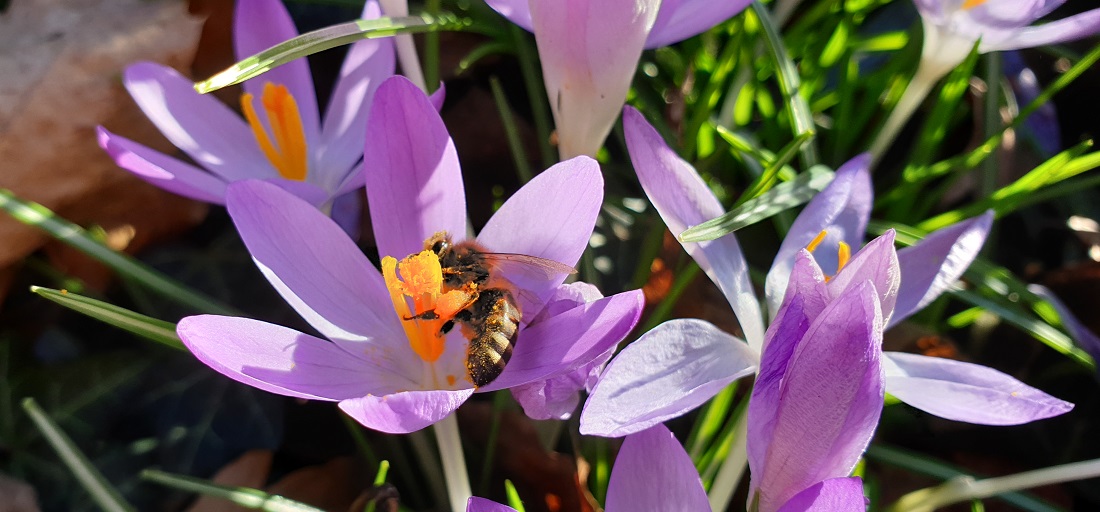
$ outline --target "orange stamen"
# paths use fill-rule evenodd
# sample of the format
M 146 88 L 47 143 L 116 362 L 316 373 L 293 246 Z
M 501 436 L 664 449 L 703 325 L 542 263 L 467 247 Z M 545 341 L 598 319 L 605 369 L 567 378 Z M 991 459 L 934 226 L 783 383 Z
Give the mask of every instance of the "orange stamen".
M 970 10 L 983 4 L 988 0 L 965 0 L 962 6 L 962 10 Z
M 851 253 L 850 247 L 847 243 L 843 242 L 839 242 L 838 253 L 838 261 L 837 274 L 846 266 L 850 259 Z
M 270 138 L 253 105 L 253 95 L 248 93 L 243 94 L 241 100 L 242 111 L 252 130 L 261 150 L 283 178 L 299 181 L 305 180 L 308 170 L 308 159 L 304 129 L 296 102 L 286 86 L 273 84 L 269 82 L 264 85 L 261 101 L 271 130 Z
M 429 249 L 407 257 L 399 262 L 395 258 L 388 256 L 382 259 L 382 273 L 396 312 L 402 320 L 402 326 L 415 353 L 429 363 L 436 361 L 444 351 L 445 336 L 440 332 L 444 324 L 453 319 L 454 315 L 469 305 L 471 295 L 463 290 L 443 290 L 442 269 L 437 255 Z M 431 318 L 423 318 L 416 316 L 429 311 L 436 313 Z
M 827 234 L 826 230 L 822 230 L 806 247 L 807 250 L 812 253 L 821 243 L 825 238 Z

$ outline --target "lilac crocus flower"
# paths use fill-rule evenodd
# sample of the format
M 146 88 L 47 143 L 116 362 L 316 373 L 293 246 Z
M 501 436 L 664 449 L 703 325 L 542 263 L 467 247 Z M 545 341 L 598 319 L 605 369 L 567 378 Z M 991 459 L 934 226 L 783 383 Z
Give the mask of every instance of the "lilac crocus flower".
M 323 120 L 320 115 L 308 61 L 302 58 L 273 69 L 259 78 L 245 82 L 241 103 L 244 119 L 213 97 L 196 93 L 190 80 L 168 67 L 146 61 L 129 66 L 123 76 L 125 86 L 142 110 L 166 137 L 192 159 L 198 166 L 181 161 L 98 127 L 99 143 L 120 166 L 149 182 L 174 193 L 202 201 L 224 205 L 227 184 L 246 179 L 262 179 L 276 183 L 328 212 L 335 198 L 362 187 L 362 146 L 371 99 L 380 82 L 394 73 L 394 51 L 388 38 L 357 42 L 349 48 Z M 238 0 L 234 16 L 235 54 L 239 60 L 299 35 L 282 2 L 265 0 Z M 380 14 L 376 0 L 367 1 L 362 17 L 377 18 Z
M 978 51 L 982 53 L 1020 49 L 1059 43 L 1086 37 L 1100 31 L 1100 9 L 1095 9 L 1059 20 L 1035 26 L 1030 25 L 1063 4 L 1066 0 L 913 0 L 924 22 L 925 53 L 933 49 L 939 55 L 961 54 L 956 65 L 962 62 L 974 44 L 978 42 Z
M 783 303 L 768 330 L 758 376 L 747 409 L 747 443 L 750 472 L 749 510 L 764 512 L 807 510 L 852 511 L 866 509 L 859 478 L 848 478 L 872 437 L 883 406 L 884 380 L 880 357 L 883 327 L 882 289 L 897 289 L 897 273 L 884 272 L 844 272 L 828 282 L 810 252 L 803 250 L 797 255 Z M 868 266 L 874 269 L 889 268 L 891 253 L 885 243 L 873 253 L 865 249 Z
M 545 84 L 557 129 L 559 152 L 563 159 L 579 155 L 594 156 L 604 142 L 622 107 L 643 49 L 666 46 L 699 34 L 742 11 L 751 2 L 744 0 L 724 0 L 720 2 L 703 0 L 486 0 L 490 6 L 516 24 L 534 33 L 542 63 Z
M 922 18 L 923 42 L 920 64 L 912 80 L 877 137 L 870 151 L 878 157 L 884 153 L 905 123 L 938 81 L 949 72 L 964 61 L 976 44 L 980 53 L 1014 50 L 1064 42 L 1085 37 L 1100 32 L 1100 8 L 1037 26 L 1030 25 L 1063 4 L 1065 0 L 913 0 Z
M 584 407 L 580 427 L 582 433 L 610 436 L 622 436 L 685 413 L 706 401 L 730 382 L 755 372 L 764 342 L 762 317 L 748 277 L 748 266 L 733 234 L 713 241 L 683 244 L 685 249 L 726 296 L 744 332 L 746 342 L 698 319 L 671 320 L 642 335 L 611 361 Z M 872 195 L 867 156 L 861 156 L 839 168 L 834 181 L 813 199 L 794 222 L 777 255 L 767 279 L 765 293 L 772 316 L 779 312 L 797 255 L 806 248 L 831 277 L 830 288 L 867 274 L 898 276 L 894 286 L 878 286 L 884 327 L 889 327 L 923 308 L 951 286 L 976 256 L 993 220 L 990 213 L 935 231 L 917 245 L 894 252 L 892 231 L 851 255 L 851 248 L 860 247 L 870 213 Z M 901 400 L 934 415 L 965 422 L 995 425 L 1019 424 L 1064 413 L 1073 407 L 1004 374 L 980 365 L 898 352 L 885 352 L 881 363 L 886 370 L 887 391 Z M 722 206 L 693 168 L 672 150 L 635 109 L 626 108 L 624 120 L 628 149 L 644 190 L 670 229 L 675 232 L 723 214 Z
M 694 465 L 685 450 L 665 426 L 658 424 L 648 429 L 628 436 L 624 440 L 615 461 L 608 483 L 605 512 L 665 512 L 670 511 L 707 512 L 711 510 L 703 487 Z M 474 497 L 468 501 L 467 512 L 516 512 L 513 508 L 486 499 Z
M 284 327 L 246 318 L 207 315 L 184 318 L 176 330 L 186 346 L 204 363 L 235 380 L 278 394 L 309 399 L 337 401 L 341 409 L 369 428 L 392 433 L 412 432 L 444 418 L 474 393 L 537 383 L 579 370 L 616 345 L 635 325 L 644 302 L 638 290 L 605 297 L 577 294 L 571 285 L 562 285 L 565 274 L 541 281 L 500 268 L 500 276 L 521 288 L 523 315 L 511 359 L 499 378 L 477 389 L 466 376 L 465 339 L 459 328 L 443 335 L 440 320 L 411 318 L 410 299 L 419 313 L 444 301 L 439 259 L 423 245 L 435 233 L 446 230 L 457 243 L 466 238 L 466 203 L 461 173 L 452 141 L 429 98 L 404 77 L 394 77 L 379 86 L 368 125 L 365 158 L 374 164 L 367 176 L 368 205 L 382 264 L 381 273 L 335 223 L 305 201 L 273 184 L 252 179 L 228 185 L 227 209 L 258 267 L 287 302 L 327 340 Z M 597 163 L 585 156 L 552 166 L 525 185 L 503 204 L 477 237 L 477 243 L 492 251 L 524 254 L 573 265 L 585 249 L 602 201 L 602 177 Z

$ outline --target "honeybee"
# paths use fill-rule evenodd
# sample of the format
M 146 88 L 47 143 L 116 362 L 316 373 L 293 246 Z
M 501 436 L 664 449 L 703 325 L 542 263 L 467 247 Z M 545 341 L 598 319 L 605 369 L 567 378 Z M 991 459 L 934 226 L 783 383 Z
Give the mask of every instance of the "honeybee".
M 499 376 L 510 359 L 523 315 L 515 296 L 523 291 L 499 274 L 499 266 L 508 265 L 527 275 L 549 280 L 562 275 L 576 273 L 574 268 L 556 261 L 526 255 L 489 252 L 472 241 L 453 243 L 448 232 L 438 232 L 425 241 L 424 248 L 433 252 L 439 259 L 442 270 L 444 291 L 461 290 L 468 295 L 467 304 L 443 324 L 441 331 L 445 335 L 457 323 L 462 326 L 463 335 L 469 340 L 466 352 L 467 377 L 477 387 L 487 385 Z M 416 318 L 439 319 L 434 310 L 418 312 Z

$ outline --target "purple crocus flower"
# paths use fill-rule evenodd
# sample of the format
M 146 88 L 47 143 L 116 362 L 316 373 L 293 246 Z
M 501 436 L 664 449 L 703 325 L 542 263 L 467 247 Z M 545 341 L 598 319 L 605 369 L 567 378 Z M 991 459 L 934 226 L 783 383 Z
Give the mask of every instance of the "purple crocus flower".
M 1062 148 L 1061 132 L 1056 108 L 1053 103 L 1048 102 L 1043 104 L 1024 121 L 1024 133 L 1033 140 L 1040 153 L 1046 157 L 1053 156 Z M 1009 51 L 1003 53 L 1005 75 L 1016 97 L 1016 102 L 1022 105 L 1029 104 L 1039 96 L 1042 88 L 1035 73 L 1027 64 L 1019 51 Z
M 748 509 L 760 512 L 820 510 L 847 511 L 866 509 L 859 478 L 848 478 L 872 438 L 883 406 L 884 382 L 881 359 L 883 289 L 897 289 L 897 273 L 872 271 L 896 266 L 887 236 L 879 238 L 885 241 L 872 250 L 873 241 L 864 252 L 863 272 L 844 270 L 835 278 L 828 281 L 812 255 L 804 249 L 797 256 L 784 300 L 767 334 L 759 372 L 748 406 L 747 429 L 748 458 L 751 475 Z
M 189 156 L 198 166 L 181 161 L 98 127 L 99 144 L 122 166 L 146 181 L 177 194 L 210 203 L 224 204 L 227 184 L 246 179 L 260 179 L 274 182 L 328 212 L 334 198 L 362 187 L 362 146 L 371 99 L 380 82 L 394 73 L 394 51 L 389 38 L 357 42 L 349 48 L 323 120 L 320 115 L 308 60 L 299 59 L 268 71 L 263 77 L 245 82 L 241 103 L 244 119 L 213 97 L 196 93 L 190 80 L 168 67 L 150 62 L 135 63 L 124 71 L 124 85 L 147 116 L 171 142 Z M 234 17 L 235 55 L 239 60 L 299 35 L 282 2 L 265 0 L 238 0 Z M 367 1 L 362 17 L 377 18 L 380 14 L 376 0 Z
M 1095 9 L 1059 20 L 1035 26 L 1030 25 L 1063 4 L 1066 0 L 913 0 L 923 20 L 926 53 L 933 49 L 942 54 L 961 54 L 956 65 L 962 61 L 976 42 L 980 53 L 1021 49 L 1064 42 L 1089 36 L 1100 31 L 1100 9 Z
M 580 427 L 582 433 L 610 436 L 622 436 L 685 413 L 706 401 L 730 382 L 755 372 L 764 341 L 762 316 L 748 277 L 748 267 L 734 234 L 713 241 L 683 244 L 685 249 L 725 294 L 744 332 L 746 342 L 698 319 L 679 319 L 663 323 L 626 347 L 607 367 L 584 407 Z M 799 252 L 808 249 L 825 272 L 833 276 L 830 286 L 869 275 L 896 277 L 891 286 L 880 286 L 876 279 L 884 327 L 888 327 L 918 311 L 952 286 L 977 254 L 993 221 L 990 213 L 938 230 L 917 245 L 894 252 L 892 231 L 852 255 L 851 248 L 860 247 L 873 203 L 867 156 L 861 156 L 839 168 L 833 182 L 809 203 L 793 224 L 768 275 L 765 293 L 773 317 L 779 312 Z M 888 351 L 883 358 L 888 393 L 929 413 L 953 420 L 992 425 L 1019 424 L 1064 413 L 1073 406 L 981 365 Z M 636 110 L 627 107 L 623 117 L 629 153 L 644 190 L 670 229 L 675 232 L 723 214 L 722 206 L 694 169 L 674 152 Z
M 692 37 L 741 12 L 751 2 L 744 0 L 726 0 L 719 2 L 698 0 L 486 0 L 490 6 L 516 24 L 534 33 L 542 63 L 544 79 L 557 129 L 559 151 L 562 159 L 580 155 L 594 156 L 602 145 L 616 119 L 625 99 L 643 49 L 665 46 Z
M 635 326 L 644 302 L 638 289 L 608 297 L 576 293 L 575 285 L 561 285 L 565 274 L 538 281 L 500 267 L 500 275 L 524 291 L 523 315 L 511 360 L 498 379 L 477 389 L 466 377 L 465 339 L 459 329 L 440 335 L 440 325 L 411 318 L 409 298 L 418 306 L 443 301 L 440 260 L 424 248 L 425 240 L 444 230 L 458 243 L 467 237 L 464 187 L 454 145 L 429 98 L 404 77 L 394 77 L 379 86 L 368 125 L 365 158 L 374 164 L 367 175 L 368 205 L 383 270 L 375 268 L 338 226 L 308 203 L 272 183 L 252 179 L 227 186 L 226 207 L 255 262 L 276 289 L 328 341 L 281 326 L 245 318 L 206 315 L 183 318 L 177 331 L 186 346 L 204 363 L 235 380 L 281 395 L 338 402 L 341 409 L 369 428 L 392 433 L 414 432 L 447 416 L 476 391 L 490 391 L 537 383 L 579 370 L 615 346 Z M 491 251 L 524 254 L 573 265 L 585 249 L 601 205 L 603 184 L 598 164 L 585 156 L 554 165 L 533 179 L 501 206 L 477 237 L 477 243 Z
M 658 424 L 649 429 L 627 436 L 622 443 L 608 482 L 605 512 L 665 512 L 670 511 L 707 512 L 711 510 L 699 476 L 690 458 L 681 445 L 664 425 Z M 516 512 L 513 508 L 486 499 L 474 497 L 469 499 L 466 512 Z
M 1100 31 L 1100 8 L 1037 26 L 1029 26 L 1062 4 L 1066 0 L 913 0 L 922 18 L 923 32 L 923 43 L 920 62 L 917 71 L 877 136 L 870 150 L 877 158 L 884 154 L 908 119 L 940 79 L 964 61 L 976 44 L 980 53 L 1013 50 L 1064 42 L 1089 36 Z

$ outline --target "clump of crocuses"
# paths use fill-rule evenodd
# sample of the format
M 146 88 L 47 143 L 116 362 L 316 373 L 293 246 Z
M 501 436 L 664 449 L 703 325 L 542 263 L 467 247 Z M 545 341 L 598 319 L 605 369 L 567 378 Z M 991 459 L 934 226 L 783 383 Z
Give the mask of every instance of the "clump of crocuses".
M 706 401 L 730 382 L 758 371 L 760 350 L 767 350 L 760 310 L 748 279 L 748 267 L 733 234 L 709 242 L 684 244 L 685 249 L 724 293 L 745 333 L 744 341 L 700 320 L 671 320 L 642 335 L 611 361 L 586 404 L 581 419 L 582 433 L 620 437 L 685 413 Z M 895 251 L 892 231 L 861 247 L 873 199 L 868 171 L 869 157 L 860 156 L 841 167 L 830 185 L 813 198 L 793 224 L 779 250 L 766 281 L 765 293 L 771 316 L 777 316 L 787 294 L 796 256 L 804 250 L 831 276 L 824 288 L 834 299 L 859 280 L 872 279 L 881 303 L 882 328 L 888 328 L 927 305 L 951 286 L 976 256 L 993 219 L 990 213 L 939 230 L 915 246 Z M 1068 412 L 1072 406 L 990 368 L 957 361 L 896 352 L 884 352 L 887 391 L 903 401 L 932 414 L 959 421 L 995 425 L 1024 423 Z M 677 156 L 637 111 L 627 108 L 623 119 L 631 157 L 645 192 L 674 233 L 724 213 L 719 203 L 692 167 Z

